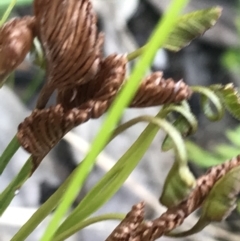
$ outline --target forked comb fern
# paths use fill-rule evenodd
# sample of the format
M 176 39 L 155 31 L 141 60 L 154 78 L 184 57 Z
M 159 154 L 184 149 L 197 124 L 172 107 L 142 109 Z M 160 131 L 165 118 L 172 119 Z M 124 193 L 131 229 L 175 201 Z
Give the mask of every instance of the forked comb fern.
M 188 101 L 193 93 L 200 94 L 202 110 L 210 121 L 217 121 L 223 118 L 225 108 L 236 118 L 240 118 L 240 104 L 238 94 L 232 85 L 203 87 L 199 86 L 189 86 L 181 80 L 165 79 L 162 72 L 156 72 L 144 77 L 144 74 L 149 67 L 158 48 L 162 47 L 175 52 L 180 50 L 215 24 L 221 14 L 221 7 L 216 7 L 198 11 L 179 17 L 178 13 L 188 1 L 184 0 L 174 0 L 171 7 L 157 27 L 153 36 L 145 46 L 129 54 L 112 54 L 108 56 L 103 55 L 104 34 L 98 32 L 95 13 L 90 0 L 62 0 L 56 1 L 34 0 L 34 16 L 14 20 L 15 25 L 7 21 L 0 29 L 0 43 L 5 47 L 0 49 L 0 71 L 3 83 L 7 75 L 17 67 L 33 45 L 33 54 L 36 58 L 35 62 L 46 71 L 47 81 L 41 91 L 35 110 L 19 125 L 17 134 L 0 158 L 0 172 L 2 173 L 16 150 L 21 146 L 32 155 L 19 173 L 0 195 L 0 215 L 4 212 L 14 197 L 15 193 L 33 173 L 46 155 L 71 129 L 93 118 L 98 118 L 107 112 L 107 117 L 88 154 L 83 161 L 70 176 L 49 199 L 13 237 L 12 241 L 24 241 L 49 213 L 57 207 L 56 211 L 41 240 L 46 241 L 52 240 L 57 241 L 64 240 L 82 228 L 104 218 L 88 219 L 91 215 L 106 203 L 120 188 L 142 158 L 160 129 L 166 131 L 166 137 L 162 144 L 162 151 L 173 149 L 175 156 L 175 160 L 165 182 L 160 201 L 169 209 L 154 221 L 143 221 L 144 203 L 137 204 L 116 229 L 112 233 L 107 240 L 122 241 L 152 241 L 164 235 L 175 236 L 185 235 L 185 233 L 169 233 L 183 222 L 185 218 L 198 208 L 203 206 L 203 213 L 200 218 L 200 229 L 198 223 L 192 230 L 199 230 L 211 221 L 221 221 L 233 209 L 239 189 L 237 174 L 239 170 L 239 157 L 212 168 L 202 177 L 195 179 L 188 167 L 188 154 L 184 139 L 195 133 L 198 127 L 197 119 L 191 111 Z M 96 157 L 112 139 L 139 122 L 146 122 L 148 125 L 129 149 L 116 163 L 112 169 L 101 178 L 62 223 L 62 218 L 78 193 L 95 162 Z M 144 108 L 159 105 L 163 105 L 157 116 L 139 116 L 119 126 L 116 125 L 124 108 Z M 126 72 L 127 63 L 137 57 L 141 58 L 129 77 Z M 18 30 L 18 24 L 27 29 L 27 34 L 16 40 L 13 33 Z M 50 107 L 45 107 L 50 97 L 55 90 L 57 91 L 56 103 Z M 212 207 L 217 202 L 220 212 L 215 212 Z M 176 118 L 170 121 L 169 116 L 173 113 L 177 113 Z M 18 45 L 12 46 L 10 41 L 20 41 Z M 29 19 L 30 24 L 24 26 L 24 19 Z M 226 192 L 219 189 L 220 185 L 226 187 Z M 33 38 L 38 38 L 34 45 Z M 15 46 L 21 46 L 16 51 Z M 116 219 L 123 216 L 116 215 Z M 74 29 L 70 34 L 69 29 Z

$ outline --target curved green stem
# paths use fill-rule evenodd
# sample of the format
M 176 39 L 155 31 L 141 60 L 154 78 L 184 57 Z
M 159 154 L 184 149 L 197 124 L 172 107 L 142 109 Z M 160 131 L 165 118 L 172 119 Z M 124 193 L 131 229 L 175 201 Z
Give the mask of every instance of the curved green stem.
M 171 124 L 164 120 L 161 120 L 154 117 L 148 115 L 144 115 L 133 119 L 125 123 L 116 129 L 116 132 L 114 132 L 114 136 L 113 137 L 134 125 L 141 122 L 145 122 L 154 124 L 164 129 L 172 139 L 175 147 L 176 153 L 179 158 L 179 160 L 186 162 L 187 161 L 187 157 L 186 150 L 179 147 L 184 146 L 184 143 L 179 133 L 173 128 Z M 167 112 L 168 111 L 164 112 L 167 113 Z
M 0 175 L 2 174 L 7 165 L 10 161 L 13 156 L 19 148 L 20 146 L 20 144 L 16 136 L 15 135 L 8 145 L 2 154 L 0 158 Z
M 215 121 L 219 120 L 223 117 L 224 113 L 224 109 L 223 104 L 222 104 L 220 99 L 210 88 L 202 86 L 192 86 L 191 88 L 193 91 L 194 92 L 201 94 L 201 105 L 206 116 L 210 121 Z M 216 110 L 216 114 L 212 109 L 212 106 L 210 105 L 209 100 L 211 101 L 211 102 L 214 106 Z
M 71 236 L 75 233 L 83 229 L 84 228 L 89 226 L 95 223 L 96 223 L 104 221 L 113 220 L 117 220 L 121 221 L 125 218 L 126 214 L 103 214 L 105 215 L 96 216 L 98 217 L 93 217 L 81 222 L 73 227 L 74 228 L 69 229 L 61 234 L 55 237 L 54 237 L 52 241 L 63 241 L 70 237 Z
M 167 111 L 169 112 L 167 113 L 176 112 L 180 114 L 180 115 L 173 123 L 173 125 L 181 134 L 184 137 L 194 134 L 197 131 L 198 123 L 196 118 L 191 111 L 191 110 L 188 104 L 186 103 L 181 103 L 183 104 L 178 106 L 174 105 L 170 105 L 165 107 L 164 110 Z M 162 146 L 162 150 L 164 151 L 168 151 L 173 148 L 173 142 L 171 138 L 169 138 L 169 135 L 166 135 L 165 139 L 163 141 Z
M 169 113 L 172 112 L 176 112 L 180 114 L 180 115 L 186 119 L 191 127 L 191 133 L 195 133 L 197 130 L 198 125 L 197 121 L 195 117 L 190 110 L 187 109 L 183 106 L 170 105 L 163 109 Z
M 146 119 L 149 117 L 153 117 L 148 115 L 144 115 L 132 119 L 128 121 L 123 124 L 122 124 L 115 129 L 109 141 L 109 142 L 111 141 L 120 134 L 128 129 L 134 125 L 139 123 L 142 122 L 150 122 Z M 155 117 L 164 118 L 168 113 L 168 112 L 162 109 L 158 115 Z

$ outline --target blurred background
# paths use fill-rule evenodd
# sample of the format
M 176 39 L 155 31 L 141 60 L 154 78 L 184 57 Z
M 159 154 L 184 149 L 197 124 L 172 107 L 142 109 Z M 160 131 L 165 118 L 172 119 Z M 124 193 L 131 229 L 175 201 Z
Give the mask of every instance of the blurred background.
M 224 84 L 232 82 L 238 87 L 240 82 L 240 14 L 240 0 L 191 0 L 184 12 L 187 12 L 218 5 L 223 7 L 223 14 L 216 26 L 201 37 L 195 40 L 187 47 L 177 53 L 173 53 L 163 49 L 159 50 L 150 71 L 160 70 L 164 72 L 164 76 L 178 80 L 182 78 L 190 85 L 202 85 L 206 86 L 216 83 Z M 52 194 L 80 162 L 102 123 L 102 117 L 98 120 L 91 121 L 77 128 L 64 139 L 58 145 L 44 160 L 37 171 L 16 196 L 11 206 L 0 219 L 0 241 L 7 241 L 32 214 L 36 208 Z M 91 0 L 98 15 L 99 29 L 104 32 L 106 39 L 104 49 L 105 54 L 130 52 L 145 44 L 155 26 L 168 6 L 170 1 L 166 0 Z M 147 204 L 147 218 L 154 218 L 165 210 L 158 201 L 166 175 L 173 162 L 173 156 L 172 152 L 160 153 L 160 147 L 164 134 L 160 133 L 154 141 L 138 167 L 118 193 L 97 213 L 116 212 L 128 212 L 133 204 L 143 199 Z M 44 72 L 32 63 L 32 55 L 28 55 L 24 62 L 9 78 L 7 85 L 0 90 L 0 111 L 1 115 L 0 124 L 0 151 L 2 152 L 16 132 L 18 124 L 28 115 L 35 105 L 38 94 L 45 80 Z M 219 144 L 224 144 L 226 150 L 219 159 L 238 154 L 238 148 L 233 146 L 225 132 L 238 127 L 238 122 L 226 114 L 223 120 L 216 123 L 211 123 L 203 116 L 197 96 L 193 96 L 190 102 L 193 110 L 199 120 L 199 131 L 191 138 L 195 143 L 205 150 L 213 151 Z M 127 131 L 111 143 L 100 157 L 97 164 L 76 201 L 76 204 L 97 181 L 128 148 L 139 135 L 146 125 L 140 124 Z M 227 221 L 220 224 L 211 225 L 199 234 L 183 239 L 192 241 L 209 240 L 224 240 L 231 241 L 240 239 L 240 216 L 236 210 Z M 68 240 L 104 240 L 117 223 L 113 222 L 107 222 L 92 226 Z M 4 173 L 0 178 L 0 190 L 2 190 L 18 172 L 29 155 L 24 151 L 19 149 Z M 32 14 L 31 1 L 19 0 L 10 17 L 27 15 Z M 154 115 L 158 112 L 159 108 L 126 110 L 122 118 L 122 122 L 146 113 Z M 194 154 L 189 165 L 196 176 L 201 175 L 205 170 L 204 166 L 194 165 Z M 38 241 L 46 224 L 46 222 L 27 240 L 32 241 Z M 189 228 L 196 221 L 197 213 L 188 218 L 184 228 Z M 1 0 L 0 7 L 0 14 L 3 14 L 9 2 L 8 0 Z M 160 240 L 173 240 L 167 237 Z M 135 64 L 131 63 L 129 70 Z M 50 103 L 54 103 L 54 96 Z

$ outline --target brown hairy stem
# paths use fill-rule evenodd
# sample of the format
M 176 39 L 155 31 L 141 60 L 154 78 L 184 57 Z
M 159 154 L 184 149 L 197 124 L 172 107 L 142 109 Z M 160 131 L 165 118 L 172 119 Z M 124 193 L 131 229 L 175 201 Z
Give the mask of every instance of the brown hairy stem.
M 220 179 L 227 173 L 234 168 L 240 165 L 240 155 L 228 161 L 219 165 L 213 167 L 208 170 L 206 174 L 198 178 L 196 187 L 194 189 L 190 194 L 187 199 L 183 201 L 174 207 L 170 208 L 158 218 L 152 221 L 142 222 L 135 230 L 131 232 L 128 236 L 118 235 L 118 237 L 125 237 L 123 238 L 115 239 L 111 239 L 111 237 L 116 237 L 115 233 L 117 228 L 113 231 L 107 240 L 122 241 L 153 241 L 159 238 L 165 234 L 171 231 L 182 224 L 187 216 L 188 216 L 193 212 L 200 207 L 218 180 Z
M 106 240 L 106 241 L 110 241 L 127 240 L 130 236 L 132 232 L 136 231 L 136 228 L 143 222 L 144 216 L 144 203 L 142 202 L 133 206 L 131 211 L 127 214 L 123 221 L 117 226 L 113 232 Z

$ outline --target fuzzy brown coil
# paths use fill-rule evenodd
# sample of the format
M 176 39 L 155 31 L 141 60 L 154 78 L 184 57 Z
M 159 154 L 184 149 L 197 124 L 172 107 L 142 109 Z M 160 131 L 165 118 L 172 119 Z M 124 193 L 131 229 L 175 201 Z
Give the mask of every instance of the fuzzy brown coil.
M 155 72 L 144 79 L 139 88 L 130 106 L 131 107 L 146 107 L 172 103 L 178 103 L 184 100 L 189 98 L 192 93 L 191 89 L 181 80 L 176 83 L 173 79 L 163 79 L 163 72 Z
M 32 156 L 43 156 L 46 154 L 46 150 L 50 150 L 56 143 L 59 139 L 63 137 L 64 134 L 67 129 L 67 127 L 64 122 L 64 118 L 65 118 L 64 114 L 63 109 L 59 104 L 58 106 L 54 107 L 44 110 L 34 110 L 31 115 L 24 120 L 19 126 L 19 130 L 17 135 L 20 141 L 22 146 L 28 151 L 34 155 Z
M 30 17 L 19 18 L 15 18 L 9 21 L 3 25 L 0 29 L 0 85 L 2 85 L 9 74 L 19 65 L 20 65 L 30 50 L 32 46 L 32 42 L 34 37 L 34 32 L 33 30 L 35 22 L 35 17 Z
M 94 106 L 89 105 L 89 109 L 87 108 L 81 109 L 73 108 L 71 111 L 65 112 L 63 107 L 61 105 L 57 105 L 47 109 L 39 110 L 35 109 L 29 117 L 28 117 L 19 125 L 18 130 L 17 137 L 22 147 L 27 151 L 32 154 L 33 166 L 32 171 L 33 173 L 42 160 L 55 145 L 61 140 L 63 136 L 73 128 L 86 121 L 90 119 L 94 114 L 92 110 Z
M 76 107 L 82 109 L 86 102 L 92 101 L 101 103 L 102 102 L 106 102 L 107 106 L 111 103 L 112 99 L 116 95 L 123 83 L 125 77 L 127 60 L 126 55 L 120 55 L 114 54 L 109 56 L 101 62 L 99 71 L 95 78 L 91 81 L 87 83 L 80 86 L 76 86 L 75 88 L 70 88 L 63 90 L 59 90 L 58 93 L 57 102 L 62 104 L 65 109 L 69 110 Z
M 34 7 L 36 19 L 36 25 L 37 35 L 41 42 L 44 51 L 47 64 L 47 83 L 42 90 L 37 104 L 37 108 L 44 108 L 50 96 L 55 89 L 61 89 L 75 87 L 80 84 L 86 83 L 94 78 L 98 71 L 102 53 L 103 35 L 97 33 L 96 16 L 93 10 L 91 2 L 88 0 L 55 1 L 45 0 L 34 0 Z
M 65 134 L 73 128 L 87 121 L 91 118 L 97 118 L 104 114 L 124 81 L 127 60 L 125 55 L 118 55 L 114 54 L 109 56 L 103 60 L 101 65 L 102 67 L 98 74 L 98 78 L 94 81 L 95 85 L 90 85 L 90 83 L 83 85 L 83 88 L 79 88 L 77 93 L 75 96 L 73 91 L 59 92 L 58 100 L 59 104 L 50 108 L 41 110 L 37 109 L 19 125 L 17 136 L 23 148 L 32 154 L 34 159 L 42 158 L 56 145 Z
M 191 193 L 187 199 L 183 201 L 179 204 L 174 207 L 170 208 L 163 214 L 158 218 L 152 221 L 148 221 L 140 224 L 127 238 L 123 239 L 116 239 L 113 241 L 152 241 L 157 239 L 166 233 L 170 232 L 177 227 L 182 224 L 185 219 L 189 215 L 202 205 L 203 202 L 210 192 L 216 182 L 232 169 L 240 165 L 240 156 L 237 156 L 229 161 L 211 168 L 210 168 L 208 172 L 197 180 L 197 184 L 195 188 Z M 115 231 L 109 236 L 114 235 Z

